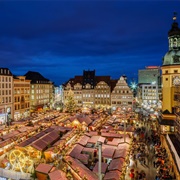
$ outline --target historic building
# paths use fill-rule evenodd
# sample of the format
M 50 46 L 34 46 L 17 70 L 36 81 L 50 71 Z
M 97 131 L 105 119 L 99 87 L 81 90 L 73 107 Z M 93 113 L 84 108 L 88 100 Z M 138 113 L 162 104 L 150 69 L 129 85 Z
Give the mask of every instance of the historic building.
M 74 76 L 76 77 L 70 79 L 65 85 L 64 83 L 64 103 L 66 103 L 66 101 L 69 91 L 72 90 L 74 95 L 74 99 L 77 105 L 81 107 L 100 108 L 110 109 L 111 108 L 115 109 L 118 107 L 122 107 L 132 108 L 133 94 L 127 84 L 125 77 L 122 76 L 119 81 L 117 80 L 112 80 L 110 76 L 96 76 L 95 74 L 95 70 L 93 71 L 83 71 L 83 75 L 81 76 Z
M 31 112 L 40 111 L 48 109 L 49 106 L 52 101 L 53 97 L 53 91 L 54 86 L 52 82 L 49 80 L 43 77 L 40 73 L 36 72 L 29 71 L 23 76 L 26 76 L 26 80 L 31 80 L 30 97 L 30 108 Z
M 8 125 L 12 118 L 14 113 L 13 104 L 13 75 L 9 69 L 7 68 L 0 68 L 0 124 L 4 124 Z
M 67 83 L 63 85 L 63 96 L 64 104 L 66 104 L 67 97 L 69 93 L 70 90 L 72 90 L 74 94 L 74 99 L 77 105 L 77 106 L 81 107 L 82 105 L 82 76 L 75 76 L 74 78 L 70 79 Z
M 28 117 L 30 114 L 30 84 L 31 80 L 27 80 L 25 76 L 14 76 L 14 80 L 13 78 L 14 84 L 14 103 L 14 118 L 13 118 L 15 121 L 20 119 L 23 118 Z
M 180 179 L 180 145 L 179 147 L 180 141 L 180 86 L 180 27 L 179 29 L 178 24 L 176 21 L 176 16 L 173 17 L 174 23 L 173 21 L 172 26 L 168 33 L 169 45 L 169 50 L 165 55 L 163 60 L 162 71 L 162 114 L 160 118 L 159 117 L 159 122 L 161 133 L 167 134 L 163 136 L 162 137 L 162 143 L 163 145 L 166 149 L 168 153 L 168 158 L 171 163 L 172 167 L 171 171 L 174 173 L 174 179 Z
M 169 45 L 169 50 L 165 55 L 163 60 L 162 71 L 162 117 L 160 122 L 162 129 L 163 127 L 162 131 L 168 131 L 174 132 L 174 120 L 176 119 L 175 112 L 175 108 L 180 105 L 179 104 L 180 97 L 178 91 L 178 89 L 180 85 L 180 30 L 178 26 L 178 24 L 175 19 L 174 21 L 171 28 L 168 33 Z
M 95 70 L 91 71 L 83 71 L 82 84 L 82 102 L 83 106 L 95 107 L 94 106 L 94 96 L 95 96 L 94 92 L 94 88 L 96 84 L 95 75 Z
M 111 104 L 110 98 L 111 90 L 111 85 L 113 81 L 113 80 L 110 79 L 110 76 L 96 76 L 95 74 L 95 70 L 91 71 L 87 70 L 89 71 L 83 71 L 83 76 L 74 76 L 76 77 L 70 79 L 65 85 L 64 83 L 64 101 L 65 103 L 70 89 L 73 91 L 74 95 L 74 99 L 77 105 L 81 107 L 88 107 L 99 108 L 97 107 L 109 108 Z
M 111 105 L 110 96 L 111 98 L 111 82 L 112 82 L 110 78 L 110 76 L 100 76 L 96 78 L 97 82 L 96 87 L 95 85 L 94 92 L 95 96 L 94 98 L 95 106 L 96 108 L 101 107 L 105 107 L 109 109 Z
M 111 105 L 112 109 L 116 109 L 118 107 L 124 110 L 128 111 L 132 111 L 133 102 L 133 98 L 134 99 L 132 90 L 130 89 L 126 81 L 126 77 L 125 76 L 121 76 L 119 80 L 117 82 L 113 90 L 112 89 L 111 98 Z

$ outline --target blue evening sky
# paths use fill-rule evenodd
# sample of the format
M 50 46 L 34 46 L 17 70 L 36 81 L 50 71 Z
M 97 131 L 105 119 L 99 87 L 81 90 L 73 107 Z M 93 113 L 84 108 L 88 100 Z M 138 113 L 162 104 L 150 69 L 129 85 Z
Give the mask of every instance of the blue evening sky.
M 96 70 L 96 75 L 110 75 L 112 79 L 116 79 L 125 74 L 128 78 L 136 81 L 139 69 L 143 69 L 147 66 L 162 66 L 162 58 L 168 50 L 168 38 L 167 34 L 170 28 L 171 28 L 173 13 L 177 11 L 177 20 L 180 25 L 180 1 L 166 0 L 71 0 L 23 0 L 19 1 L 11 0 L 0 0 L 0 20 L 1 24 L 0 33 L 0 67 L 8 67 L 14 75 L 23 75 L 28 71 L 35 71 L 40 73 L 46 78 L 52 81 L 58 86 L 76 75 L 82 75 L 83 70 Z

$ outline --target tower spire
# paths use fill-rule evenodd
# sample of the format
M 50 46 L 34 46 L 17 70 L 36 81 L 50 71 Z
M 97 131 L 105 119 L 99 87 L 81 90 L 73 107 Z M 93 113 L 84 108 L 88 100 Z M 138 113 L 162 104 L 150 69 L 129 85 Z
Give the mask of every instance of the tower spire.
M 174 12 L 173 19 L 174 22 L 176 22 L 177 16 L 177 12 Z

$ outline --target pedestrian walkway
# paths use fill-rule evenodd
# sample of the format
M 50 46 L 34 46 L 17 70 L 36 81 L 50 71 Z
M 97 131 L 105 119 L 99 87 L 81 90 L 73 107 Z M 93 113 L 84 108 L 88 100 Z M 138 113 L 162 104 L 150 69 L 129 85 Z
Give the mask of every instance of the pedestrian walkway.
M 143 171 L 146 175 L 146 180 L 155 180 L 156 172 L 156 170 L 153 165 L 153 157 L 152 160 L 151 159 L 148 165 L 142 165 L 138 162 L 140 161 L 137 161 L 137 167 L 129 168 L 127 168 L 125 179 L 126 180 L 131 180 L 130 175 L 130 170 L 133 169 L 134 169 L 134 172 L 138 171 L 139 173 Z
M 149 127 L 147 123 L 145 127 L 144 125 L 146 124 L 140 124 L 140 125 L 137 129 L 137 133 L 135 137 L 136 137 L 133 143 L 131 151 L 130 160 L 129 166 L 128 166 L 126 171 L 125 180 L 140 180 L 138 179 L 145 180 L 155 180 L 156 174 L 156 169 L 154 166 L 154 148 L 151 147 L 151 143 L 153 143 L 149 140 L 148 142 L 148 139 L 151 135 L 151 128 Z M 131 179 L 130 174 L 132 174 L 136 177 Z M 144 174 L 145 178 L 142 178 L 141 175 L 143 176 Z M 134 171 L 133 172 L 133 173 L 130 172 Z

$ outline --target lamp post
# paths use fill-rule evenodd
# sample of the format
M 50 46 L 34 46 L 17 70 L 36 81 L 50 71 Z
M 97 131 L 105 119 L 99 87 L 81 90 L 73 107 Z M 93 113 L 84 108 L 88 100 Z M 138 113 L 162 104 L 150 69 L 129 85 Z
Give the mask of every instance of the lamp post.
M 5 104 L 4 109 L 5 121 L 5 128 L 7 124 L 7 113 L 6 106 Z
M 98 164 L 98 168 L 99 180 L 102 180 L 102 174 L 101 173 L 102 169 L 101 171 L 102 163 L 102 142 L 99 141 L 98 144 L 98 150 L 99 154 L 98 152 L 99 156 L 98 160 L 99 160 Z
M 126 120 L 124 120 L 124 142 L 126 142 Z

